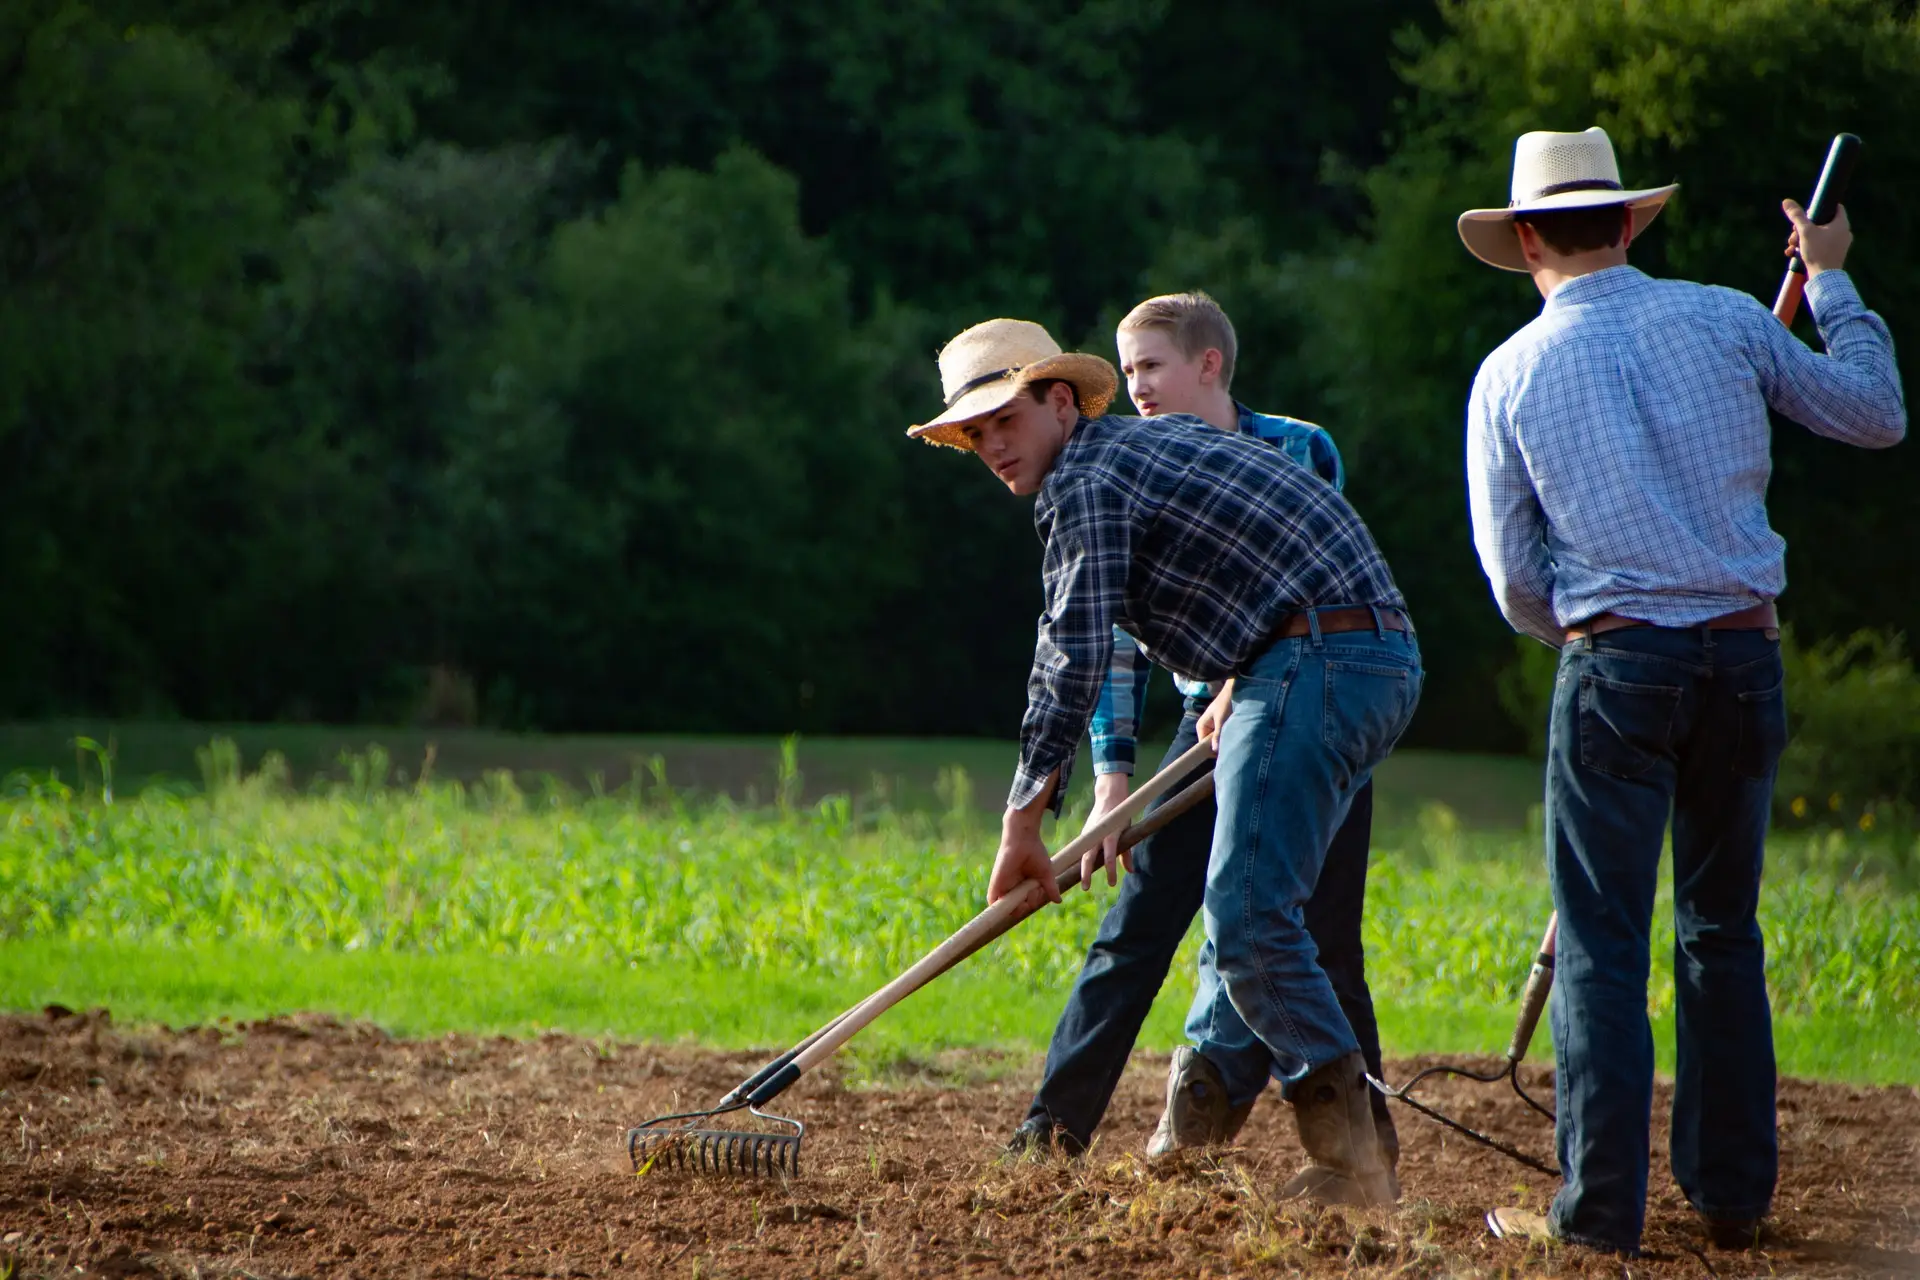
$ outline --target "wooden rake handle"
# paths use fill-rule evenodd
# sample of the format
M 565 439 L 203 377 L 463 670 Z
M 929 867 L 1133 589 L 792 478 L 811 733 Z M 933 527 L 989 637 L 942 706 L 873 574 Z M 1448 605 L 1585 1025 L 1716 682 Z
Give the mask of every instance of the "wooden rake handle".
M 1121 831 L 1118 844 L 1120 850 L 1130 849 L 1147 840 L 1214 793 L 1214 781 L 1210 766 L 1139 822 Z M 864 1001 L 836 1016 L 734 1089 L 716 1106 L 724 1108 L 750 1097 L 758 1088 L 860 1009 Z M 964 951 L 952 955 L 921 984 L 930 983 L 1009 931 L 1018 921 L 1008 916 L 995 928 L 974 938 Z M 1078 884 L 1081 877 L 1081 863 L 1075 860 L 1057 873 L 1056 885 L 1063 894 Z
M 1506 1055 L 1510 1062 L 1517 1065 L 1525 1057 L 1550 993 L 1553 979 L 1557 933 L 1557 912 L 1551 916 L 1525 985 L 1515 1030 Z
M 787 1064 L 760 1083 L 746 1097 L 756 1105 L 770 1101 L 806 1071 L 828 1057 L 887 1010 L 1017 924 L 1030 898 L 1042 890 L 1038 880 L 1029 879 L 995 902 L 893 980 L 810 1039 Z M 1211 744 L 1201 741 L 1145 783 L 1116 808 L 1056 853 L 1050 861 L 1057 883 L 1071 872 L 1069 883 L 1077 882 L 1081 857 L 1112 836 L 1123 831 L 1140 812 L 1213 757 Z

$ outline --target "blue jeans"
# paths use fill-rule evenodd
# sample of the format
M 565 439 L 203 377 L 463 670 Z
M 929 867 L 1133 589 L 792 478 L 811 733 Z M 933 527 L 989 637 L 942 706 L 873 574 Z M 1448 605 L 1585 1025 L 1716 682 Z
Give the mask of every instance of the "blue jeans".
M 1062 1129 L 1079 1147 L 1086 1147 L 1106 1110 L 1139 1033 L 1187 931 L 1201 907 L 1215 822 L 1215 805 L 1207 799 L 1134 849 L 1133 872 L 1125 876 L 1090 948 L 1049 1044 L 1044 1074 L 1026 1117 Z M 1364 971 L 1361 930 L 1372 814 L 1371 782 L 1356 793 L 1347 817 L 1329 847 L 1321 879 L 1305 909 L 1306 923 L 1371 1070 L 1380 1073 L 1378 1029 Z M 1190 705 L 1161 765 L 1162 769 L 1195 744 L 1200 706 Z M 1385 1111 L 1385 1099 L 1374 1094 L 1377 1111 Z
M 1547 854 L 1559 929 L 1550 1023 L 1556 1050 L 1557 1148 L 1566 1179 L 1548 1215 L 1554 1233 L 1570 1241 L 1618 1251 L 1636 1251 L 1644 1228 L 1654 1056 L 1647 1007 L 1651 921 L 1664 833 L 1672 813 L 1677 1057 L 1670 1159 L 1676 1181 L 1695 1209 L 1714 1219 L 1759 1219 L 1769 1207 L 1777 1172 L 1774 1057 L 1757 906 L 1774 774 L 1787 736 L 1779 643 L 1764 632 L 1639 627 L 1570 643 L 1563 648 L 1551 708 L 1547 786 Z
M 1214 985 L 1197 993 L 1188 1029 L 1201 1035 L 1196 1047 L 1221 1069 L 1231 1097 L 1250 1096 L 1271 1072 L 1288 1098 L 1305 1075 L 1360 1048 L 1306 925 L 1306 908 L 1318 883 L 1331 838 L 1375 767 L 1389 754 L 1413 715 L 1424 676 L 1414 635 L 1380 629 L 1324 635 L 1316 627 L 1309 636 L 1277 641 L 1235 681 L 1231 715 L 1222 731 L 1215 780 L 1218 815 L 1203 907 Z

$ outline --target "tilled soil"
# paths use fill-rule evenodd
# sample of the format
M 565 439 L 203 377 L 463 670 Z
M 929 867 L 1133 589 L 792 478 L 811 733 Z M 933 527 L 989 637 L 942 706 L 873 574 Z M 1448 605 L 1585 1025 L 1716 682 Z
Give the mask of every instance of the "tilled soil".
M 1123 1081 L 1100 1143 L 1084 1161 L 1001 1162 L 998 1148 L 1023 1111 L 1035 1064 L 965 1054 L 856 1088 L 828 1069 L 794 1087 L 780 1105 L 809 1124 L 800 1174 L 790 1179 L 631 1172 L 621 1138 L 635 1120 L 716 1098 L 759 1064 L 749 1056 L 565 1038 L 396 1041 L 375 1029 L 311 1016 L 191 1031 L 119 1031 L 103 1015 L 54 1011 L 0 1019 L 0 1276 L 589 1276 L 645 1273 L 678 1276 L 1215 1276 L 1268 1274 L 1680 1276 L 1920 1275 L 1920 1091 L 1785 1082 L 1779 1095 L 1784 1164 L 1774 1223 L 1756 1253 L 1713 1250 L 1664 1170 L 1665 1124 L 1658 1116 L 1646 1256 L 1629 1264 L 1576 1249 L 1493 1241 L 1481 1221 L 1490 1204 L 1544 1206 L 1554 1183 L 1402 1109 L 1404 1201 L 1393 1211 L 1322 1210 L 1273 1203 L 1271 1193 L 1301 1159 L 1282 1104 L 1264 1100 L 1236 1148 L 1216 1158 L 1149 1163 L 1137 1154 L 1157 1115 L 1165 1058 L 1139 1055 Z M 1551 1132 L 1505 1088 L 1448 1083 L 1431 1091 L 1436 1102 L 1546 1158 Z M 1544 1071 L 1526 1081 L 1550 1095 Z

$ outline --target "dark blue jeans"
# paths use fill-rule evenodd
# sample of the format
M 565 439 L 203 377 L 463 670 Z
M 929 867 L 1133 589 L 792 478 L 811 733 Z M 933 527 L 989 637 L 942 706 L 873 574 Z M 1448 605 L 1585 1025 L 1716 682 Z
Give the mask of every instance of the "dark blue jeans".
M 1027 1116 L 1061 1128 L 1084 1148 L 1103 1116 L 1144 1021 L 1203 898 L 1217 813 L 1210 798 L 1134 849 L 1134 872 L 1122 878 L 1115 900 L 1105 915 L 1050 1042 L 1044 1075 Z M 1373 1073 L 1380 1074 L 1379 1033 L 1365 974 L 1361 930 L 1372 814 L 1372 782 L 1353 798 L 1346 820 L 1332 839 L 1315 893 L 1306 906 L 1306 925 L 1319 947 L 1319 957 Z M 1190 705 L 1161 767 L 1170 763 L 1196 742 L 1199 707 Z M 1374 1093 L 1375 1110 L 1385 1112 L 1385 1099 Z
M 1757 907 L 1773 779 L 1786 738 L 1782 667 L 1777 640 L 1764 632 L 1639 627 L 1570 643 L 1563 649 L 1552 701 L 1546 802 L 1547 854 L 1559 929 L 1551 1024 L 1556 1051 L 1557 1146 L 1566 1181 L 1550 1208 L 1550 1224 L 1558 1237 L 1627 1253 L 1640 1245 L 1649 1172 L 1653 1053 L 1647 1006 L 1651 922 L 1664 834 L 1671 815 L 1676 945 L 1677 1062 L 1670 1157 L 1673 1176 L 1692 1205 L 1711 1219 L 1758 1219 L 1769 1207 L 1777 1172 L 1774 1054 Z

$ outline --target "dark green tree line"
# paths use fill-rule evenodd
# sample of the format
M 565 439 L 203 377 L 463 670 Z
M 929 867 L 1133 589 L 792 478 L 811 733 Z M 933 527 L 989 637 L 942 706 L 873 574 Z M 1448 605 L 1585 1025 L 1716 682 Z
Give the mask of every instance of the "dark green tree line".
M 1630 171 L 1686 183 L 1639 257 L 1648 266 L 1769 293 L 1778 270 L 1778 195 L 1803 194 L 1826 137 L 1843 126 L 1869 137 L 1855 209 L 1862 287 L 1902 333 L 1912 261 L 1906 120 L 1920 91 L 1913 16 L 1891 0 L 1552 6 L 1543 0 L 1375 1 L 1344 6 L 1105 0 L 1045 11 L 997 0 L 853 7 L 812 0 L 601 0 L 567 7 L 384 0 L 23 0 L 0 16 L 0 363 L 0 715 L 77 711 L 336 720 L 438 714 L 542 727 L 1010 733 L 1039 603 L 1029 516 L 968 459 L 906 442 L 900 431 L 938 402 L 931 354 L 958 327 L 998 313 L 1041 319 L 1066 341 L 1111 354 L 1111 322 L 1146 291 L 1200 286 L 1222 297 L 1242 332 L 1242 398 L 1325 422 L 1347 449 L 1355 501 L 1381 534 L 1427 636 L 1435 674 L 1418 732 L 1426 741 L 1505 746 L 1509 728 L 1473 711 L 1512 652 L 1466 542 L 1460 444 L 1466 388 L 1479 358 L 1532 312 L 1528 286 L 1473 264 L 1452 236 L 1458 209 L 1503 197 L 1511 137 L 1527 128 L 1607 124 Z M 1782 430 L 1775 493 L 1802 635 L 1911 620 L 1906 453 L 1871 459 Z

